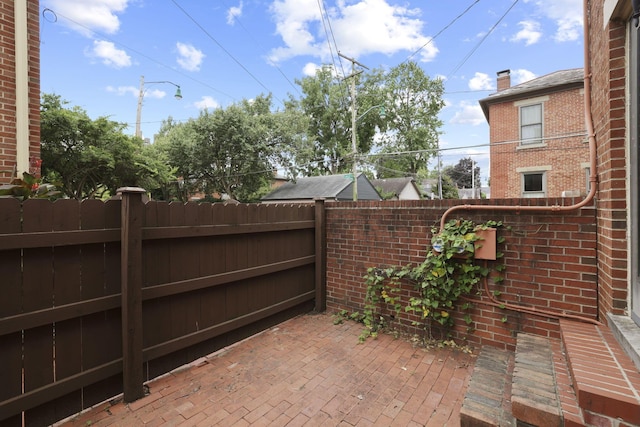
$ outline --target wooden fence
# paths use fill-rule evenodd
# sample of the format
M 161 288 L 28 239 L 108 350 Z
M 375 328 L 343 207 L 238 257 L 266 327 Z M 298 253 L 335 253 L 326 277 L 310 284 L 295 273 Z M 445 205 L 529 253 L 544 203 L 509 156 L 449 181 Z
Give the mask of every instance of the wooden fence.
M 144 395 L 143 382 L 304 311 L 324 309 L 325 245 L 324 203 L 320 200 L 314 205 L 250 205 L 192 204 L 153 202 L 143 203 L 140 189 L 122 189 L 121 200 L 99 201 L 60 201 L 0 199 L 0 426 L 47 425 L 122 392 L 127 402 Z

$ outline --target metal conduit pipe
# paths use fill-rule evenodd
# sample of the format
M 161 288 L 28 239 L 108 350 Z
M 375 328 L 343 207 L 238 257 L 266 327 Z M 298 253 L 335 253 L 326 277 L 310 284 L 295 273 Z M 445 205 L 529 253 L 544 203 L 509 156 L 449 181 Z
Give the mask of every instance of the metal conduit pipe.
M 440 230 L 444 230 L 447 218 L 452 213 L 459 210 L 479 210 L 530 212 L 552 212 L 577 210 L 591 202 L 595 196 L 597 179 L 596 168 L 596 143 L 594 127 L 591 112 L 592 105 L 591 100 L 591 61 L 589 49 L 590 35 L 588 21 L 589 16 L 588 9 L 588 0 L 583 0 L 584 51 L 584 90 L 585 122 L 588 138 L 590 162 L 590 191 L 583 200 L 573 205 L 527 206 L 481 205 L 458 205 L 447 209 L 441 217 Z M 520 312 L 554 318 L 566 318 L 601 325 L 601 322 L 587 317 L 539 309 L 532 307 L 502 302 L 496 299 L 489 291 L 487 281 L 485 277 L 485 291 L 491 302 L 477 301 L 485 304 Z

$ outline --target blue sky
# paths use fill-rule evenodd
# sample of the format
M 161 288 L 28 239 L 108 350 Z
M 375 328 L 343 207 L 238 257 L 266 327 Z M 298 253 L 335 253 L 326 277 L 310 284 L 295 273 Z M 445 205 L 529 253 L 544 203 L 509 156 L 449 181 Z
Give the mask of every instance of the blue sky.
M 576 0 L 130 0 L 41 0 L 41 91 L 59 95 L 73 106 L 81 106 L 93 118 L 105 116 L 128 125 L 127 132 L 134 135 L 140 75 L 148 82 L 169 81 L 180 85 L 183 99 L 174 100 L 175 87 L 168 83 L 146 83 L 141 124 L 144 137 L 151 138 L 168 116 L 180 122 L 195 118 L 203 108 L 211 109 L 272 92 L 276 109 L 290 95 L 300 96 L 295 80 L 311 74 L 322 64 L 333 64 L 349 73 L 351 65 L 338 57 L 337 50 L 371 68 L 389 68 L 411 58 L 420 64 L 428 76 L 444 78 L 446 106 L 439 116 L 444 123 L 440 143 L 443 164 L 456 164 L 461 157 L 470 156 L 480 164 L 483 186 L 488 176 L 488 146 L 468 148 L 488 144 L 489 130 L 477 101 L 495 91 L 496 72 L 510 68 L 513 85 L 554 71 L 583 66 L 582 0 Z

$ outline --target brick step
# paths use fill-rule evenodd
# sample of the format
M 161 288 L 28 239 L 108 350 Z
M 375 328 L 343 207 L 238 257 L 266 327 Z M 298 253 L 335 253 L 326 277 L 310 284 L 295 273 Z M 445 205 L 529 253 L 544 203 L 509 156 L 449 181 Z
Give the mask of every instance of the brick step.
M 578 403 L 588 424 L 601 425 L 604 421 L 616 426 L 621 420 L 628 425 L 640 426 L 640 373 L 629 357 L 615 339 L 608 327 L 566 320 L 560 320 L 560 329 L 569 369 Z
M 537 426 L 562 427 L 564 422 L 559 394 L 557 390 L 552 346 L 550 341 L 543 337 L 524 333 L 520 333 L 517 338 L 511 400 L 513 416 L 521 423 Z
M 585 425 L 570 383 L 568 368 L 562 350 L 560 340 L 550 340 L 521 332 L 518 336 L 517 353 L 511 352 L 488 346 L 483 347 L 476 362 L 460 414 L 462 427 L 515 426 L 542 426 L 563 425 L 567 427 L 577 427 Z
M 516 426 L 510 411 L 510 403 L 509 398 L 511 390 L 511 382 L 513 369 L 514 353 L 489 346 L 484 346 L 481 350 L 475 364 L 471 379 L 467 389 L 460 413 L 460 427 L 490 427 L 494 426 L 507 427 Z

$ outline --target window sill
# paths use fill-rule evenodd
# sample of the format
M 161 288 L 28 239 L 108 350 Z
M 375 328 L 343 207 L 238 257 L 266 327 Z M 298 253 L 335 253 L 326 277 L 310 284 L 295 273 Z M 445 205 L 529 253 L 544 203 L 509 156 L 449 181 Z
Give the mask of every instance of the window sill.
M 525 144 L 521 144 L 516 147 L 516 151 L 520 150 L 533 149 L 546 148 L 547 144 L 543 142 L 544 143 L 535 143 Z

